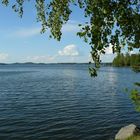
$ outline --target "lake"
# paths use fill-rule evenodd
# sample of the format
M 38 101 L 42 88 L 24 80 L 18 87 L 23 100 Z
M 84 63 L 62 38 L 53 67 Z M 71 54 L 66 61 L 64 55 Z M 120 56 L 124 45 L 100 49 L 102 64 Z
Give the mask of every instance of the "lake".
M 133 83 L 140 81 L 140 74 L 135 73 L 128 68 L 102 67 L 99 71 L 98 77 L 92 78 L 89 76 L 87 64 L 64 64 L 30 65 L 25 64 L 21 65 L 0 65 L 0 140 L 112 140 L 117 132 L 122 126 L 134 123 L 140 126 L 140 113 L 136 112 L 134 106 L 129 97 L 129 94 L 125 92 L 125 88 L 131 89 L 134 87 Z

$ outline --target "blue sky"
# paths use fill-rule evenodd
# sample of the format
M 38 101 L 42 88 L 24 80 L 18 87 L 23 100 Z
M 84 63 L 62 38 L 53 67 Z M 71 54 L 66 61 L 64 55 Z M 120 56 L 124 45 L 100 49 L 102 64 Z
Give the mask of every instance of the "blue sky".
M 82 12 L 75 7 L 72 7 L 73 12 L 71 16 L 70 17 L 70 21 L 65 25 L 64 26 L 62 30 L 63 34 L 61 41 L 59 42 L 53 39 L 49 39 L 49 31 L 48 31 L 44 34 L 40 34 L 41 24 L 36 22 L 36 11 L 33 5 L 34 4 L 30 2 L 25 4 L 23 18 L 19 18 L 18 14 L 14 12 L 13 11 L 10 6 L 6 7 L 0 4 L 0 58 L 0 62 L 3 63 L 26 62 L 38 62 L 48 63 L 71 62 L 89 62 L 90 58 L 90 47 L 89 45 L 84 43 L 83 40 L 76 36 L 76 33 L 79 29 L 78 24 L 82 22 L 83 24 L 85 20 L 85 19 Z M 103 62 L 108 62 L 112 61 L 113 57 L 110 47 L 107 51 L 107 55 L 101 57 Z

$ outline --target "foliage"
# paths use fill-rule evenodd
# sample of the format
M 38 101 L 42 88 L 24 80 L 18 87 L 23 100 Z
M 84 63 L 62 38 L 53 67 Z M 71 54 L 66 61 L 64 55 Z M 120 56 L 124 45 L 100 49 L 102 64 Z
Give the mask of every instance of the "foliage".
M 136 111 L 140 112 L 140 91 L 138 89 L 135 89 L 131 90 L 130 94 L 131 92 L 130 97 L 131 98 L 135 106 Z
M 133 71 L 138 72 L 140 72 L 140 66 L 134 66 L 132 67 Z
M 140 86 L 140 83 L 138 82 L 133 83 L 137 86 Z
M 139 90 L 133 89 L 131 92 L 131 99 L 135 101 L 140 99 L 140 95 L 138 91 Z
M 37 21 L 42 22 L 42 33 L 44 33 L 49 27 L 51 31 L 51 36 L 58 40 L 62 39 L 61 38 L 62 32 L 61 33 L 62 25 L 68 21 L 71 13 L 71 5 L 74 5 L 84 10 L 84 15 L 86 19 L 87 17 L 87 22 L 82 25 L 80 31 L 76 34 L 80 37 L 91 46 L 91 54 L 92 58 L 95 63 L 95 67 L 90 69 L 91 76 L 95 76 L 97 75 L 96 71 L 99 67 L 100 63 L 100 55 L 105 53 L 105 49 L 111 45 L 112 45 L 112 49 L 113 53 L 120 52 L 123 46 L 128 45 L 128 49 L 131 50 L 134 48 L 140 48 L 140 0 L 50 0 L 52 1 L 46 0 L 38 0 L 34 1 L 37 12 Z M 23 12 L 23 6 L 25 1 L 29 2 L 30 0 L 16 0 L 12 7 L 14 11 L 18 12 L 22 18 Z M 10 0 L 2 0 L 2 3 L 8 7 Z
M 119 54 L 114 58 L 113 62 L 113 66 L 122 67 L 120 66 L 125 66 L 125 58 L 123 54 Z
M 138 70 L 140 67 L 140 54 L 134 54 L 130 55 L 129 53 L 125 54 L 127 55 L 119 54 L 114 58 L 113 62 L 113 66 L 118 66 L 116 67 L 125 66 L 131 66 L 135 71 L 139 71 Z
M 138 87 L 140 87 L 140 83 L 136 82 L 137 83 L 133 83 L 137 86 L 137 88 L 133 89 L 130 91 L 129 92 L 128 88 L 125 88 L 125 92 L 130 94 L 130 98 L 132 101 L 135 107 L 135 110 L 139 112 L 140 112 L 140 89 Z

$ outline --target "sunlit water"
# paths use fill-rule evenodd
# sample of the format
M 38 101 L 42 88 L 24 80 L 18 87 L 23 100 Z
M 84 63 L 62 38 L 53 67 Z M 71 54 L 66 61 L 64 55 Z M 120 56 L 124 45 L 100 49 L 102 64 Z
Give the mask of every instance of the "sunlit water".
M 129 95 L 123 90 L 126 88 L 130 89 L 134 87 L 132 83 L 140 80 L 140 74 L 136 74 L 128 68 L 124 68 L 102 67 L 97 78 L 91 78 L 88 73 L 88 65 L 82 64 L 67 65 L 63 64 L 57 64 L 53 65 L 1 65 L 0 68 L 0 140 L 109 140 L 113 139 L 117 131 L 123 126 L 133 122 L 140 126 L 140 113 L 138 113 L 134 110 L 134 106 L 129 98 Z

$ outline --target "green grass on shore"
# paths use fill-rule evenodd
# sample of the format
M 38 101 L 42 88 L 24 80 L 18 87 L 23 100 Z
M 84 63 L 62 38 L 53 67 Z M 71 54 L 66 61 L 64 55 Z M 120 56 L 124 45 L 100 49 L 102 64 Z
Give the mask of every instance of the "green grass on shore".
M 140 140 L 140 136 L 133 136 L 127 139 L 125 140 Z

